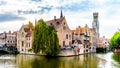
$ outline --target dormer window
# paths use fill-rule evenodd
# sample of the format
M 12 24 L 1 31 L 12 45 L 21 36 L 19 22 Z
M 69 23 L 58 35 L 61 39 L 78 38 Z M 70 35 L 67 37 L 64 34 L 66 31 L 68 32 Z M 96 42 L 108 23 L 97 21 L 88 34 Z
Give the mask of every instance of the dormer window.
M 59 22 L 57 22 L 57 25 L 59 25 Z
M 65 21 L 64 24 L 65 26 Z

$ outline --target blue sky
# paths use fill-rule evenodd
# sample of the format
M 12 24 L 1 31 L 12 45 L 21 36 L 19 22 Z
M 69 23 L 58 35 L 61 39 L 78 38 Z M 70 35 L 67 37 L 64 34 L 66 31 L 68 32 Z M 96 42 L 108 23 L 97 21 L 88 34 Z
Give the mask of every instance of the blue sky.
M 75 28 L 79 26 L 84 27 L 86 23 L 87 24 L 88 24 L 91 29 L 92 25 L 93 17 L 93 12 L 98 12 L 99 14 L 100 32 L 100 36 L 102 37 L 104 35 L 109 38 L 114 34 L 114 32 L 118 31 L 118 28 L 120 28 L 120 8 L 119 10 L 120 4 L 120 0 L 10 0 L 0 0 L 0 32 L 8 31 L 10 30 L 14 31 L 19 30 L 22 25 L 28 23 L 28 21 L 30 21 L 34 23 L 35 19 L 39 20 L 39 19 L 43 18 L 45 20 L 50 20 L 54 18 L 54 16 L 57 16 L 58 19 L 60 16 L 60 12 L 62 8 L 63 12 L 63 13 L 66 18 L 68 24 L 71 30 L 72 29 L 77 29 Z

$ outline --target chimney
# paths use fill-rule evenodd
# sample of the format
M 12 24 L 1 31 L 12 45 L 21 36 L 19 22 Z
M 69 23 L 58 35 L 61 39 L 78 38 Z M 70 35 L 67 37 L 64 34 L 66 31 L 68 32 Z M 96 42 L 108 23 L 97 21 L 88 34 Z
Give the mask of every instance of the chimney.
M 56 21 L 56 16 L 54 16 L 54 20 Z

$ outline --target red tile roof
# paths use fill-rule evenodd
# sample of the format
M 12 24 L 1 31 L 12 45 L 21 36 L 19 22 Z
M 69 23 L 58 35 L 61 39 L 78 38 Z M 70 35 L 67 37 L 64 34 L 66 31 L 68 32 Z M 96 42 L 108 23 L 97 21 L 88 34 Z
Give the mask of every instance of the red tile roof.
M 89 28 L 81 27 L 83 28 L 77 28 L 76 30 L 72 30 L 72 33 L 78 34 L 78 30 L 80 30 L 80 34 L 84 34 L 86 29 L 88 33 Z
M 32 31 L 28 31 L 30 32 L 27 32 L 26 37 L 30 37 L 32 35 Z

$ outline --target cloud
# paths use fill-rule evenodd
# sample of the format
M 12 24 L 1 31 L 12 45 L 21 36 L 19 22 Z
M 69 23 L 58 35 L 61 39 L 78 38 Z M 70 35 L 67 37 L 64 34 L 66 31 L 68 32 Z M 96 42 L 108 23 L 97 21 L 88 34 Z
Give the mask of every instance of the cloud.
M 41 2 L 43 0 L 30 0 L 33 2 Z
M 0 14 L 0 22 L 2 22 L 13 21 L 18 20 L 25 20 L 27 18 L 21 17 L 20 16 L 10 13 L 6 13 L 4 14 Z
M 108 37 L 112 36 L 112 35 L 120 26 L 119 27 L 120 23 L 119 25 L 120 18 L 119 20 L 120 12 L 120 8 L 119 10 L 120 5 L 120 1 L 118 0 L 85 0 L 11 0 L 13 1 L 5 0 L 0 0 L 0 22 L 1 22 L 5 22 L 10 23 L 9 21 L 15 21 L 19 20 L 19 23 L 20 24 L 24 23 L 27 21 L 31 21 L 32 19 L 33 23 L 35 19 L 39 19 L 42 18 L 46 20 L 54 19 L 52 18 L 55 16 L 60 17 L 60 11 L 62 8 L 63 12 L 63 13 L 66 18 L 68 24 L 70 28 L 71 29 L 75 29 L 76 27 L 80 25 L 82 27 L 86 24 L 88 24 L 90 28 L 91 27 L 92 27 L 93 16 L 93 12 L 98 12 L 99 14 L 99 18 L 100 28 L 101 36 L 104 35 L 106 35 Z M 14 29 L 11 27 L 9 27 L 9 29 Z M 4 24 L 2 27 L 5 27 Z M 0 23 L 0 27 L 1 27 L 1 23 Z M 16 23 L 16 27 L 17 29 L 17 25 Z M 20 22 L 21 21 L 22 19 L 22 22 Z M 7 26 L 6 28 L 8 28 Z M 25 19 L 25 22 L 24 21 Z
M 37 7 L 40 9 L 36 10 L 32 9 L 26 10 L 18 10 L 18 14 L 26 14 L 24 15 L 29 14 L 42 14 L 48 12 L 52 9 L 52 6 L 48 7 L 50 6 L 45 7 L 39 6 Z
M 0 1 L 0 5 L 6 5 L 8 3 L 5 1 Z

